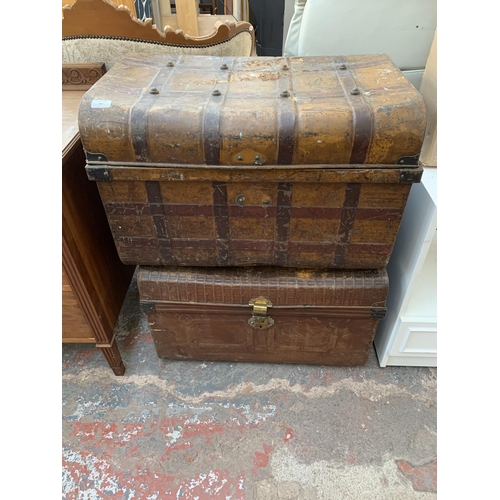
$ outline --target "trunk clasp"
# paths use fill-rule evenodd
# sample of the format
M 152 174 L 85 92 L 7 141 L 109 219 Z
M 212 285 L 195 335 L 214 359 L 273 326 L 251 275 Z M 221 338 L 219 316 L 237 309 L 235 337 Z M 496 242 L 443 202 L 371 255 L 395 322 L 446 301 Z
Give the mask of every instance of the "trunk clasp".
M 274 325 L 274 321 L 271 317 L 267 316 L 267 311 L 269 307 L 272 307 L 272 303 L 268 300 L 262 296 L 250 300 L 249 305 L 253 307 L 252 313 L 252 317 L 248 320 L 248 324 L 254 328 L 261 329 L 266 329 Z

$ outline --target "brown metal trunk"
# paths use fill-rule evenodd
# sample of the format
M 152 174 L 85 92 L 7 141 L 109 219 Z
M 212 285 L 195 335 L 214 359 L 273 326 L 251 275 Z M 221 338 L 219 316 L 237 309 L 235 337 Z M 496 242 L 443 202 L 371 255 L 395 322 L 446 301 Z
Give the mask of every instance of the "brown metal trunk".
M 173 359 L 290 363 L 361 366 L 366 363 L 378 322 L 385 316 L 388 279 L 385 270 L 369 271 L 331 271 L 266 268 L 232 268 L 224 269 L 179 267 L 175 268 L 139 267 L 138 284 L 142 311 L 147 315 L 158 356 Z
M 130 56 L 114 66 L 82 99 L 79 116 L 79 128 L 87 155 L 87 173 L 98 185 L 120 257 L 127 264 L 158 265 L 229 266 L 264 265 L 370 269 L 387 265 L 412 182 L 419 182 L 422 172 L 417 162 L 425 130 L 425 107 L 423 99 L 386 55 L 291 58 L 229 58 L 190 56 L 159 56 L 147 60 Z

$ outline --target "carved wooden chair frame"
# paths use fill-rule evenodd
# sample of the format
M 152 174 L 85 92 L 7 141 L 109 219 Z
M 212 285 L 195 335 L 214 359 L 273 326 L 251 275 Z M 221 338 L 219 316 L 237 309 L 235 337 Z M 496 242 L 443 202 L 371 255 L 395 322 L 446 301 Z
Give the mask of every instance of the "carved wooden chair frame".
M 110 0 L 77 1 L 72 5 L 65 5 L 62 9 L 63 16 L 62 27 L 63 40 L 72 37 L 97 37 L 121 39 L 131 39 L 154 42 L 176 46 L 209 46 L 225 42 L 243 32 L 249 32 L 252 36 L 252 47 L 255 43 L 255 36 L 253 26 L 249 23 L 244 21 L 234 22 L 224 22 L 216 21 L 213 32 L 207 35 L 195 37 L 184 33 L 181 29 L 175 29 L 167 25 L 164 34 L 154 26 L 151 19 L 144 22 L 134 17 L 128 8 L 122 4 L 118 6 Z

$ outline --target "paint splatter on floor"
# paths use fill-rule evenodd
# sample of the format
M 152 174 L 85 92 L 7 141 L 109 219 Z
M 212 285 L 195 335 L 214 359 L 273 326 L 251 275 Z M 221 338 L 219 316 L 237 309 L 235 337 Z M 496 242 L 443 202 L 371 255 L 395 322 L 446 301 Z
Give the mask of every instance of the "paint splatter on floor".
M 161 360 L 157 357 L 147 323 L 137 307 L 123 310 L 117 327 L 119 347 L 127 370 L 123 377 L 114 377 L 99 349 L 85 344 L 63 344 L 62 459 L 62 498 L 66 500 L 165 500 L 215 500 L 333 500 L 337 499 L 380 500 L 435 499 L 437 490 L 436 471 L 436 369 L 404 367 L 380 368 L 373 351 L 366 366 L 359 368 Z

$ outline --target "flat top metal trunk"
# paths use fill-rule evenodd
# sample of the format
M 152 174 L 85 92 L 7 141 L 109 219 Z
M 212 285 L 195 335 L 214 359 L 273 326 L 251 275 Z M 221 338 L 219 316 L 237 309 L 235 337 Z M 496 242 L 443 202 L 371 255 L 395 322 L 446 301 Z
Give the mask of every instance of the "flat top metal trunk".
M 387 55 L 275 58 L 269 57 L 244 58 L 193 56 L 157 56 L 146 59 L 131 55 L 118 63 L 86 93 L 81 102 L 79 114 L 79 127 L 83 145 L 91 162 L 145 163 L 150 164 L 261 166 L 276 165 L 348 165 L 374 164 L 395 165 L 406 162 L 405 157 L 417 157 L 421 148 L 426 125 L 424 100 Z

